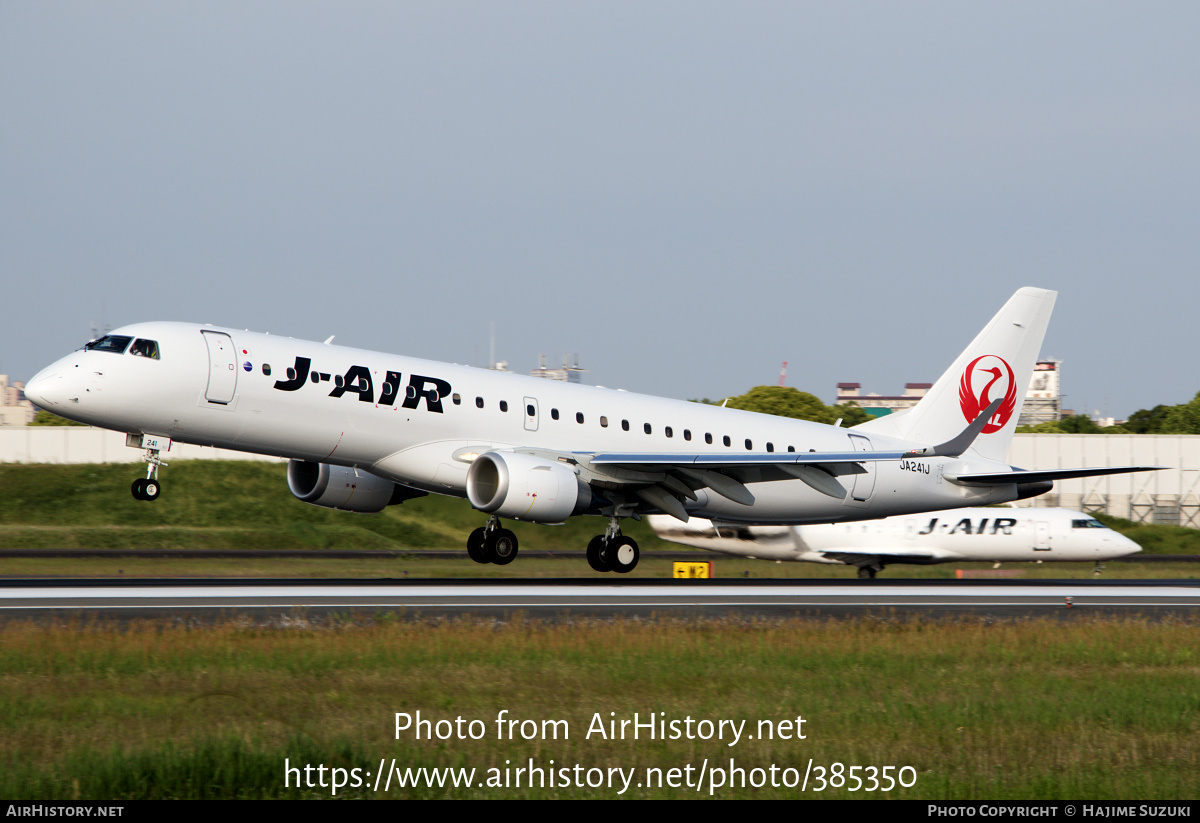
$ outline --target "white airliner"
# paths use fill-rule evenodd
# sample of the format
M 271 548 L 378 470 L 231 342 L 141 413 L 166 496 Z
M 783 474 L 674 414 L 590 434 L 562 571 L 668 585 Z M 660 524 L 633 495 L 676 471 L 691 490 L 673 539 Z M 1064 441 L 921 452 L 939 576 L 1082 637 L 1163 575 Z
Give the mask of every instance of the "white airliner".
M 24 392 L 34 403 L 66 418 L 127 433 L 129 445 L 145 449 L 149 471 L 131 487 L 135 497 L 149 501 L 159 496 L 158 466 L 173 440 L 290 458 L 287 476 L 291 493 L 306 503 L 365 513 L 429 492 L 464 497 L 490 518 L 467 539 L 468 552 L 477 562 L 510 563 L 517 553 L 517 537 L 499 524 L 501 517 L 555 525 L 582 513 L 608 517 L 608 529 L 588 544 L 588 559 L 594 569 L 630 572 L 639 560 L 639 547 L 620 532 L 620 518 L 663 511 L 685 521 L 691 515 L 732 523 L 791 524 L 860 520 L 953 507 L 1005 502 L 1047 492 L 1054 479 L 1132 471 L 1139 467 L 1020 472 L 1003 461 L 1018 417 L 1018 395 L 1028 383 L 1057 293 L 1025 287 L 1012 297 L 916 407 L 848 429 L 828 425 L 330 345 L 177 321 L 140 323 L 118 329 L 52 364 L 30 380 Z
M 1108 528 L 1090 515 L 1063 508 L 967 508 L 849 523 L 790 526 L 752 526 L 723 524 L 692 517 L 686 524 L 664 515 L 651 515 L 648 519 L 659 538 L 730 555 L 769 560 L 855 565 L 861 578 L 872 578 L 890 564 L 926 565 L 951 562 L 976 561 L 996 562 L 1067 561 L 1100 563 L 1142 551 L 1137 543 Z

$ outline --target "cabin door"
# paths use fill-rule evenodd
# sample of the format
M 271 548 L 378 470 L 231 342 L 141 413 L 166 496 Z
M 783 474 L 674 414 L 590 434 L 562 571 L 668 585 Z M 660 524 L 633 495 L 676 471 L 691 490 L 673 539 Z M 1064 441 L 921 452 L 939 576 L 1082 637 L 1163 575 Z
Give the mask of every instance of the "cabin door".
M 872 495 L 875 483 L 875 461 L 866 461 L 860 465 L 865 469 L 865 473 L 854 475 L 854 484 L 851 496 L 853 500 L 862 502 L 868 500 Z M 849 438 L 854 451 L 872 451 L 870 440 L 864 436 L 851 434 Z
M 233 400 L 236 388 L 237 376 L 237 367 L 235 353 L 231 338 L 228 334 L 210 331 L 202 331 L 209 352 L 209 373 L 205 396 L 209 402 L 227 406 Z

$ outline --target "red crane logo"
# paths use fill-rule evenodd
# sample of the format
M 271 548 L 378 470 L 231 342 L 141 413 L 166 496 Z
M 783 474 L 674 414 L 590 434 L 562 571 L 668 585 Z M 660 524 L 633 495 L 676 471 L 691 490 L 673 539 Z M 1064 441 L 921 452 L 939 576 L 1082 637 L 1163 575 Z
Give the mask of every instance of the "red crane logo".
M 961 409 L 967 422 L 973 422 L 978 416 L 1000 393 L 1000 388 L 995 388 L 997 383 L 1006 376 L 1008 382 L 1003 388 L 1003 400 L 997 411 L 983 428 L 981 434 L 997 432 L 1005 426 L 1016 410 L 1017 402 L 1017 390 L 1015 376 L 1011 367 L 1004 359 L 994 355 L 984 355 L 973 360 L 966 368 L 960 381 L 959 396 Z M 983 384 L 978 393 L 975 388 L 976 384 Z

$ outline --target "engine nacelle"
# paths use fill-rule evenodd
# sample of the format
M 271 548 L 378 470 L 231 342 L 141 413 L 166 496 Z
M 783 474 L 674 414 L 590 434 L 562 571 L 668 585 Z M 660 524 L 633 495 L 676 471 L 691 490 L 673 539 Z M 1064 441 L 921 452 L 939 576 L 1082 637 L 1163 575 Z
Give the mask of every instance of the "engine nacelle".
M 291 460 L 288 465 L 287 480 L 290 491 L 298 500 L 316 505 L 340 510 L 364 513 L 378 512 L 393 502 L 399 502 L 409 495 L 401 495 L 399 500 L 394 500 L 397 492 L 403 488 L 392 482 L 361 470 L 297 460 Z
M 508 518 L 550 524 L 562 523 L 570 516 L 591 503 L 591 495 L 582 490 L 578 476 L 566 465 L 525 454 L 488 452 L 480 455 L 473 461 L 467 474 L 466 487 L 468 498 L 475 509 Z

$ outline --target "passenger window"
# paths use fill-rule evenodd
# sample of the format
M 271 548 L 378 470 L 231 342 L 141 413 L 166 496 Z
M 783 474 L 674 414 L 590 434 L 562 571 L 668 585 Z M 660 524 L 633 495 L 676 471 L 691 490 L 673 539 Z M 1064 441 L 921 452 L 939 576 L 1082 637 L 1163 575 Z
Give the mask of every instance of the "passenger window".
M 673 438 L 673 431 L 672 427 L 668 426 L 665 429 L 665 436 L 669 438 Z
M 690 430 L 686 429 L 685 429 L 683 433 L 683 436 L 686 442 L 691 440 L 691 434 Z
M 127 336 L 111 335 L 106 335 L 98 339 L 88 343 L 84 346 L 84 350 L 103 351 L 121 354 L 125 352 L 130 343 L 133 338 Z
M 159 359 L 159 352 L 158 345 L 156 341 L 141 339 L 136 339 L 129 350 L 130 355 L 145 357 L 152 359 Z
M 601 427 L 607 428 L 608 424 L 607 416 L 600 416 L 600 423 Z
M 713 442 L 713 438 L 711 433 L 705 433 L 705 443 L 711 445 Z
M 750 439 L 746 439 L 745 442 L 745 446 L 746 450 L 750 451 L 754 448 L 752 446 L 752 442 Z
M 481 409 L 484 408 L 484 401 L 482 397 L 476 397 L 476 406 Z
M 769 442 L 766 445 L 766 450 L 769 454 L 774 452 L 774 447 L 773 443 Z
M 452 396 L 452 401 L 454 405 L 461 405 L 461 395 L 455 392 Z
M 559 420 L 559 410 L 556 408 L 551 408 L 551 416 L 553 420 Z
M 630 429 L 629 420 L 622 420 L 622 427 L 623 431 L 629 431 Z
M 582 412 L 577 412 L 576 417 L 577 423 L 582 424 L 584 423 L 584 416 Z
M 528 417 L 532 417 L 536 416 L 536 412 L 535 408 L 532 404 L 528 404 L 526 408 L 526 413 Z
M 731 438 L 727 435 L 723 437 L 723 442 L 724 446 L 729 447 L 731 446 Z
M 499 403 L 499 407 L 502 412 L 508 412 L 508 405 L 506 401 L 502 400 Z
M 644 432 L 648 435 L 652 433 L 652 429 L 651 424 L 647 423 L 645 424 L 644 425 Z
M 789 453 L 793 453 L 796 451 L 794 446 L 790 445 L 786 448 Z
M 269 376 L 271 375 L 271 368 L 269 364 L 262 364 L 262 371 L 264 375 Z M 294 379 L 295 370 L 292 368 L 292 376 L 288 379 Z

